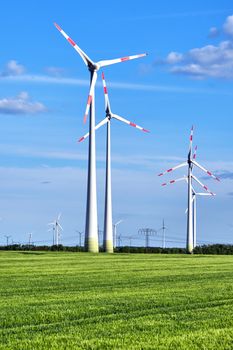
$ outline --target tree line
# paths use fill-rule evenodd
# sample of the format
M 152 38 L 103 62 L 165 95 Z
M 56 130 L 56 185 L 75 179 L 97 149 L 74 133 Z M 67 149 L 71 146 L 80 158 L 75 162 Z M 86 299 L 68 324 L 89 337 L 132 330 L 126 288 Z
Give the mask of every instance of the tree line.
M 7 246 L 0 246 L 0 250 L 23 251 L 56 251 L 79 252 L 85 252 L 84 247 L 76 246 L 72 246 L 56 245 L 50 246 L 44 245 L 40 246 L 30 245 L 12 244 Z M 121 246 L 123 247 L 118 247 L 114 249 L 114 253 L 138 253 L 145 254 L 143 253 L 158 254 L 186 254 L 186 249 L 184 248 L 173 247 L 169 248 L 155 247 L 137 247 Z M 213 244 L 211 245 L 205 245 L 197 246 L 192 253 L 197 254 L 223 255 L 233 255 L 233 245 L 227 244 Z M 100 248 L 100 252 L 103 250 Z

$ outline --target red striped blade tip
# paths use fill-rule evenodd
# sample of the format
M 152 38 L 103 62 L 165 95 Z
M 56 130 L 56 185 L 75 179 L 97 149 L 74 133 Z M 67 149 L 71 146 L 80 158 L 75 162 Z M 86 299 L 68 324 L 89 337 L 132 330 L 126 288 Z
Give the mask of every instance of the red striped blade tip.
M 130 59 L 128 55 L 127 57 L 124 57 L 119 60 L 123 61 L 121 62 L 126 61 Z
M 67 39 L 72 46 L 75 46 L 76 44 L 70 37 Z
M 85 114 L 83 119 L 83 123 L 86 124 L 87 118 L 88 115 Z
M 78 141 L 78 142 L 82 142 L 84 139 L 84 137 L 81 137 Z
M 150 133 L 150 131 L 146 129 L 143 128 L 142 131 L 149 133 Z
M 55 22 L 54 23 L 55 27 L 60 31 L 62 30 L 60 26 Z
M 88 98 L 87 105 L 90 105 L 92 101 L 92 95 L 89 95 Z
M 130 122 L 130 126 L 135 127 L 136 127 L 136 124 L 132 122 Z

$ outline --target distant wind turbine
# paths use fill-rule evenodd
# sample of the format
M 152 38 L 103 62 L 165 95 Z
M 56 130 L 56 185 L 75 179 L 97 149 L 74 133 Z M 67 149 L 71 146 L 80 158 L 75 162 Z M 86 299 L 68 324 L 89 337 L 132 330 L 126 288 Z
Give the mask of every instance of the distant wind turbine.
M 54 221 L 48 224 L 49 225 L 53 225 L 51 226 L 55 227 L 55 244 L 58 246 L 60 243 L 61 233 L 60 235 L 60 230 L 63 230 L 62 226 L 60 225 L 59 221 L 61 217 L 61 212 Z
M 157 230 L 157 233 L 161 231 L 162 231 L 163 235 L 162 238 L 163 236 L 163 240 L 162 247 L 165 248 L 166 246 L 166 239 L 165 232 L 167 229 L 166 225 L 165 227 L 165 222 L 163 218 L 162 228 L 161 226 L 161 228 Z
M 165 186 L 169 184 L 172 184 L 179 181 L 185 180 L 188 184 L 188 199 L 187 222 L 187 243 L 186 245 L 188 253 L 192 253 L 194 248 L 194 240 L 196 239 L 194 236 L 194 227 L 193 222 L 194 224 L 193 209 L 193 189 L 192 182 L 193 180 L 199 184 L 203 188 L 211 195 L 215 194 L 209 190 L 193 173 L 193 167 L 195 166 L 199 168 L 203 171 L 208 175 L 215 179 L 215 180 L 220 181 L 218 177 L 217 177 L 211 172 L 206 169 L 195 160 L 196 156 L 196 152 L 197 148 L 195 148 L 194 154 L 192 149 L 193 133 L 193 126 L 191 129 L 189 149 L 187 160 L 185 162 L 178 165 L 165 171 L 157 176 L 162 176 L 175 170 L 182 167 L 188 166 L 188 175 L 178 179 L 169 181 L 168 183 L 163 183 L 162 186 Z

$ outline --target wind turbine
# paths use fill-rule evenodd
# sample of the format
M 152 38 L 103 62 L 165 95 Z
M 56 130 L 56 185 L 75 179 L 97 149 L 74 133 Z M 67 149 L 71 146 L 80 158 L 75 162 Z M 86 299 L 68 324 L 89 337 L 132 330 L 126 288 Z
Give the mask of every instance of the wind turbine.
M 87 191 L 86 219 L 85 236 L 85 249 L 90 252 L 99 252 L 98 241 L 98 233 L 97 210 L 96 176 L 96 158 L 95 135 L 95 86 L 97 79 L 97 73 L 100 68 L 114 64 L 119 63 L 138 58 L 146 56 L 148 54 L 142 54 L 124 57 L 116 59 L 107 60 L 103 60 L 96 62 L 92 61 L 82 49 L 64 32 L 58 24 L 54 23 L 56 27 L 78 53 L 81 57 L 90 73 L 90 88 L 85 112 L 84 119 L 84 123 L 86 122 L 89 111 L 90 111 L 90 116 L 89 131 L 90 135 L 89 142 L 88 170 Z
M 167 229 L 166 225 L 165 227 L 165 222 L 163 218 L 163 220 L 162 227 L 156 231 L 158 232 L 162 231 L 163 232 L 162 234 L 163 240 L 162 247 L 165 248 L 166 248 L 166 241 L 165 232 Z
M 61 212 L 56 219 L 55 218 L 54 222 L 49 223 L 48 225 L 53 225 L 53 226 L 55 229 L 55 240 L 57 247 L 59 244 L 59 243 L 61 235 L 60 233 L 60 229 L 63 230 L 62 226 L 60 225 L 59 221 L 61 217 Z
M 117 246 L 117 226 L 124 220 L 120 220 L 118 221 L 114 224 L 113 225 L 113 242 L 115 249 Z
M 108 93 L 104 76 L 104 73 L 102 73 L 102 78 L 104 90 L 105 102 L 105 112 L 106 114 L 104 119 L 100 123 L 96 125 L 95 130 L 99 129 L 103 125 L 107 124 L 106 145 L 106 172 L 105 195 L 105 204 L 104 227 L 104 242 L 103 246 L 105 251 L 112 254 L 114 245 L 113 240 L 113 235 L 112 228 L 113 224 L 112 219 L 112 196 L 111 173 L 111 128 L 110 128 L 112 118 L 122 122 L 139 129 L 140 130 L 146 132 L 149 131 L 136 124 L 116 114 L 111 111 L 110 103 Z M 79 139 L 79 143 L 80 142 L 86 139 L 89 135 L 89 133 L 88 133 Z
M 197 241 L 196 236 L 196 206 L 197 208 L 196 197 L 199 196 L 214 196 L 215 194 L 216 193 L 202 192 L 196 192 L 196 191 L 192 185 L 192 194 L 193 212 L 193 244 L 194 248 L 196 247 L 196 243 Z M 196 159 L 197 153 L 197 147 L 196 145 L 195 150 L 193 155 L 193 159 Z M 186 176 L 186 181 L 188 184 L 187 178 Z M 186 214 L 188 210 L 189 209 L 186 209 Z
M 186 161 L 174 167 L 169 169 L 164 172 L 159 174 L 158 176 L 162 176 L 175 170 L 182 167 L 188 166 L 188 175 L 178 179 L 169 181 L 168 183 L 163 183 L 162 186 L 165 186 L 169 184 L 172 184 L 178 181 L 186 180 L 188 183 L 188 199 L 187 222 L 187 243 L 186 247 L 188 253 L 192 253 L 194 246 L 194 239 L 193 216 L 193 191 L 192 182 L 193 180 L 205 189 L 209 194 L 214 195 L 207 187 L 208 186 L 203 185 L 201 181 L 193 174 L 193 167 L 195 166 L 199 168 L 203 171 L 208 175 L 215 179 L 215 180 L 220 181 L 218 177 L 217 177 L 211 172 L 206 169 L 196 161 L 196 147 L 194 154 L 192 149 L 193 133 L 193 126 L 191 130 L 189 142 L 189 149 L 187 159 Z
M 32 243 L 32 236 L 33 232 L 29 232 L 31 233 L 28 233 L 29 239 L 28 243 L 29 249 L 31 247 Z

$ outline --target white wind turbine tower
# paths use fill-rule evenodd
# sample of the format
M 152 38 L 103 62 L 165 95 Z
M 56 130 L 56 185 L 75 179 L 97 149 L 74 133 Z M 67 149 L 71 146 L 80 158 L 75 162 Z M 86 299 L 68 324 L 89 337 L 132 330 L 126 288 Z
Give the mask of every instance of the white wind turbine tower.
M 172 184 L 178 181 L 185 180 L 188 182 L 188 198 L 187 221 L 187 242 L 186 247 L 188 253 L 192 253 L 194 248 L 194 233 L 193 224 L 194 220 L 193 215 L 193 189 L 192 182 L 193 180 L 205 189 L 209 194 L 214 195 L 213 193 L 208 190 L 207 186 L 203 185 L 199 179 L 193 174 L 193 167 L 195 166 L 199 168 L 207 174 L 216 180 L 221 181 L 217 177 L 198 163 L 196 162 L 195 157 L 196 157 L 195 153 L 193 154 L 192 146 L 193 136 L 193 127 L 191 128 L 190 141 L 189 150 L 187 159 L 185 162 L 178 165 L 165 171 L 157 176 L 161 176 L 172 171 L 185 166 L 188 166 L 188 175 L 178 179 L 169 181 L 168 183 L 163 183 L 162 186 L 165 186 L 169 184 Z
M 213 193 L 204 192 L 206 193 L 199 192 L 196 192 L 192 187 L 192 194 L 193 210 L 193 241 L 194 249 L 196 246 L 196 241 L 197 243 L 196 234 L 197 230 L 196 229 L 196 197 L 199 196 L 209 196 L 216 195 Z
M 104 90 L 105 102 L 105 112 L 106 114 L 104 119 L 100 123 L 96 125 L 95 130 L 96 130 L 107 123 L 107 132 L 106 139 L 107 137 L 106 146 L 106 172 L 105 195 L 105 204 L 104 227 L 104 239 L 103 246 L 105 252 L 112 253 L 114 244 L 113 241 L 113 234 L 112 230 L 113 226 L 112 217 L 112 196 L 111 173 L 111 129 L 110 131 L 111 120 L 114 119 L 118 120 L 145 132 L 149 132 L 149 131 L 133 123 L 118 115 L 113 113 L 111 110 L 104 74 L 102 72 L 102 77 Z M 85 139 L 89 136 L 89 132 L 87 134 L 80 138 L 79 143 Z
M 146 56 L 146 54 L 142 54 L 124 57 L 119 59 L 103 60 L 96 62 L 92 61 L 80 47 L 62 30 L 60 26 L 55 23 L 56 27 L 60 32 L 80 55 L 88 69 L 90 73 L 90 89 L 85 113 L 84 118 L 84 123 L 85 123 L 90 110 L 90 116 L 89 131 L 90 135 L 89 142 L 88 169 L 87 194 L 86 216 L 85 239 L 85 249 L 90 252 L 99 252 L 98 241 L 98 233 L 97 210 L 96 176 L 96 159 L 95 136 L 95 86 L 97 78 L 97 71 L 101 68 L 110 65 Z
M 60 235 L 60 230 L 63 230 L 62 226 L 60 225 L 59 221 L 61 217 L 61 212 L 56 219 L 52 222 L 47 225 L 51 225 L 56 229 L 52 229 L 55 231 L 55 244 L 58 246 L 60 243 L 61 233 Z
M 192 198 L 193 216 L 193 246 L 195 249 L 197 241 L 197 236 L 196 231 L 197 233 L 196 227 L 197 227 L 196 223 L 196 219 L 197 215 L 196 216 L 197 209 L 196 211 L 197 206 L 196 199 L 197 196 L 213 196 L 216 194 L 212 192 L 196 192 L 193 186 L 192 187 Z M 195 150 L 193 155 L 193 159 L 196 159 L 197 151 L 197 147 L 196 145 Z M 188 184 L 188 180 L 186 176 L 185 179 Z M 187 208 L 186 211 L 186 215 L 188 211 L 188 209 Z

